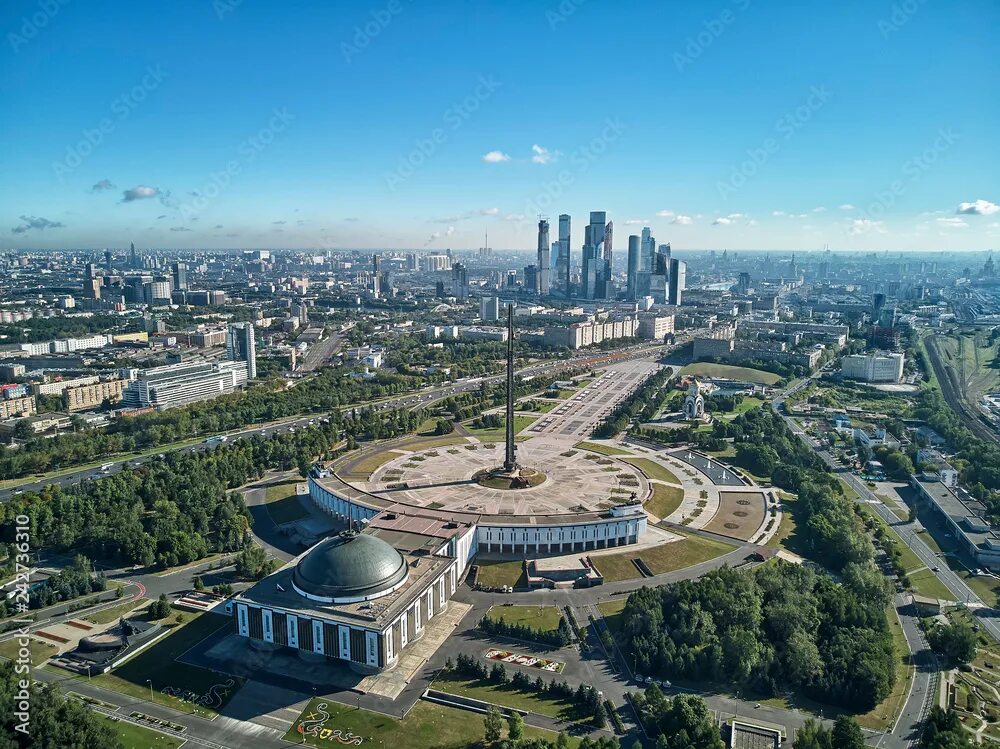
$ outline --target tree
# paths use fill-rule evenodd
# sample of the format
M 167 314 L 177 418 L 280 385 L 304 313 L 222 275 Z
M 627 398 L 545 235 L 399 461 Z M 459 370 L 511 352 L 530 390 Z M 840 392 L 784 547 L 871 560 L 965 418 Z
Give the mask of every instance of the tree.
M 195 576 L 193 583 L 193 586 L 196 591 L 203 591 L 206 587 L 201 577 L 202 576 Z
M 22 440 L 29 440 L 34 434 L 34 430 L 30 422 L 26 418 L 22 418 L 15 423 L 12 434 L 15 439 Z
M 845 715 L 841 715 L 836 719 L 831 736 L 833 746 L 839 749 L 864 749 L 866 745 L 863 734 L 859 725 L 851 716 Z
M 508 737 L 512 742 L 516 742 L 520 741 L 524 733 L 524 722 L 520 712 L 512 711 L 508 717 L 507 721 L 508 727 Z
M 659 718 L 658 728 L 662 735 L 656 744 L 660 747 L 660 740 L 666 738 L 664 745 L 667 749 L 686 749 L 695 747 L 699 749 L 724 749 L 724 744 L 712 714 L 702 698 L 696 695 L 680 694 L 672 700 L 666 712 Z
M 495 744 L 499 741 L 502 735 L 503 725 L 503 720 L 499 711 L 495 706 L 491 706 L 484 717 L 484 739 L 486 743 L 490 745 Z
M 975 631 L 966 623 L 959 620 L 947 625 L 938 625 L 932 628 L 928 635 L 928 642 L 933 650 L 955 663 L 969 663 L 975 657 L 977 644 Z
M 805 724 L 800 728 L 796 734 L 794 744 L 796 749 L 834 749 L 832 742 L 832 738 L 831 731 L 811 718 L 806 720 Z
M 162 593 L 157 600 L 152 602 L 148 608 L 148 614 L 150 619 L 155 620 L 162 619 L 168 616 L 170 612 L 170 603 L 169 599 L 165 593 Z

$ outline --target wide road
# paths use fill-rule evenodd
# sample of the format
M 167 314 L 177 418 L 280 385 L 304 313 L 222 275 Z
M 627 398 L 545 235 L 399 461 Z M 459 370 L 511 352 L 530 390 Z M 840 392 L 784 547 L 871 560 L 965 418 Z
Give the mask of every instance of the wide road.
M 0 491 L 0 503 L 28 491 L 38 491 L 47 485 L 68 486 L 87 480 L 114 474 L 129 465 L 137 467 L 151 460 L 155 460 L 171 452 L 188 452 L 212 449 L 219 444 L 219 440 L 210 438 L 193 444 L 185 442 L 161 446 L 158 453 L 142 456 L 124 456 L 107 459 L 109 466 L 107 471 L 91 466 L 65 473 L 54 472 Z M 582 351 L 569 359 L 542 361 L 517 370 L 520 377 L 535 377 L 573 368 L 602 365 L 610 362 L 644 358 L 669 351 L 683 343 L 679 341 L 673 347 L 659 344 L 645 344 L 621 350 L 602 352 Z M 343 409 L 370 408 L 379 411 L 427 406 L 437 400 L 479 388 L 483 382 L 494 383 L 503 381 L 504 375 L 499 374 L 486 377 L 461 380 L 436 387 L 430 387 L 381 400 L 344 406 Z M 235 440 L 258 436 L 267 436 L 304 427 L 320 419 L 320 414 L 287 418 L 224 433 L 226 440 Z

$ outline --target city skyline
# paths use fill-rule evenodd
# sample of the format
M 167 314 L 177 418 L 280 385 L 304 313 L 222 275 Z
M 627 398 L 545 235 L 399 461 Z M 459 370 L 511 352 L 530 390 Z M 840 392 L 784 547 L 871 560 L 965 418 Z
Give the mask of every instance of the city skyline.
M 997 81 L 975 73 L 989 68 L 997 53 L 995 5 L 973 0 L 956 6 L 806 8 L 782 2 L 763 8 L 742 0 L 687 9 L 641 3 L 607 13 L 595 3 L 413 6 L 392 0 L 386 5 L 344 10 L 307 2 L 271 8 L 231 1 L 198 8 L 129 9 L 108 26 L 90 7 L 60 4 L 44 14 L 36 3 L 20 3 L 6 12 L 5 84 L 9 115 L 1 125 L 9 176 L 0 182 L 0 247 L 22 249 L 123 247 L 131 241 L 152 248 L 475 249 L 488 229 L 495 247 L 531 250 L 535 245 L 538 216 L 572 215 L 578 228 L 569 249 L 579 258 L 587 215 L 597 207 L 620 227 L 614 249 L 624 254 L 627 236 L 644 226 L 677 249 L 985 250 L 996 246 L 1000 231 L 1000 197 L 995 190 Z M 518 60 L 502 54 L 509 41 L 550 51 L 541 59 Z M 295 37 L 296 54 L 274 54 L 260 66 L 259 51 Z M 594 35 L 604 40 L 601 55 L 591 54 Z M 524 119 L 527 106 L 545 116 Z

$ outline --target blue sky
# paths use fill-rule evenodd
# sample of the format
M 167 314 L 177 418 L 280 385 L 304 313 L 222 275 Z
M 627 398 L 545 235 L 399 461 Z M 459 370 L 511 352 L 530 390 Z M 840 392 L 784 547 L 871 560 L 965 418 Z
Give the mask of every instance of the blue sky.
M 998 163 L 1000 6 L 990 0 L 826 2 L 736 0 L 724 2 L 480 1 L 277 2 L 226 0 L 145 4 L 39 0 L 5 3 L 0 13 L 0 112 L 0 247 L 175 247 L 458 248 L 478 246 L 486 229 L 495 248 L 533 248 L 536 214 L 572 214 L 576 250 L 590 210 L 606 210 L 616 225 L 616 248 L 648 221 L 658 239 L 680 248 L 986 249 L 998 245 L 1000 223 Z

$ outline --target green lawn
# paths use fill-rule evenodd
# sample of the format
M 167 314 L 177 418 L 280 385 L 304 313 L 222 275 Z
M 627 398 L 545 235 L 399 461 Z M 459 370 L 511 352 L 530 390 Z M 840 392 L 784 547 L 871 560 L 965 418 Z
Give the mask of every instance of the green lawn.
M 483 442 L 502 442 L 506 436 L 506 432 L 504 427 L 496 428 L 477 428 L 472 426 L 472 421 L 464 423 L 464 425 L 471 435 Z M 537 420 L 537 416 L 516 415 L 514 418 L 514 433 L 517 434 L 529 426 Z
M 679 375 L 683 376 L 687 375 L 725 378 L 768 385 L 772 385 L 783 379 L 778 375 L 770 372 L 749 368 L 729 365 L 704 362 L 698 362 L 686 366 L 681 369 Z
M 166 735 L 146 727 L 137 725 L 123 720 L 116 720 L 108 716 L 101 714 L 101 718 L 110 724 L 115 734 L 125 749 L 173 749 L 182 745 L 186 740 L 176 736 Z
M 680 480 L 675 474 L 665 467 L 651 460 L 643 458 L 626 458 L 626 462 L 640 469 L 649 478 L 675 484 L 681 484 Z
M 879 516 L 872 512 L 866 510 L 865 515 L 871 518 L 880 526 L 884 529 L 887 534 L 894 542 L 894 546 L 900 550 L 901 554 L 900 560 L 903 567 L 907 573 L 925 566 L 916 555 L 899 536 L 895 529 L 890 526 Z
M 186 623 L 174 626 L 174 630 L 151 647 L 130 659 L 112 672 L 93 677 L 93 681 L 100 686 L 135 698 L 149 700 L 150 690 L 147 680 L 151 680 L 156 703 L 186 712 L 193 712 L 206 717 L 213 717 L 217 710 L 203 706 L 195 706 L 159 691 L 166 687 L 189 690 L 199 695 L 205 694 L 214 685 L 225 685 L 230 678 L 235 682 L 222 697 L 223 706 L 243 684 L 243 679 L 228 676 L 176 661 L 177 658 L 199 642 L 221 629 L 233 627 L 230 618 L 210 613 L 197 614 L 185 613 Z
M 534 396 L 523 401 L 515 405 L 515 409 L 524 408 L 525 401 L 534 401 L 537 407 L 536 409 L 530 411 L 531 413 L 544 414 L 551 411 L 561 404 L 559 400 L 544 400 L 539 397 L 541 396 Z
M 505 562 L 495 561 L 478 562 L 479 571 L 477 582 L 482 585 L 492 587 L 498 587 L 506 585 L 517 587 L 522 580 L 523 570 L 521 561 L 509 561 Z
M 536 629 L 544 631 L 557 630 L 561 616 L 559 608 L 555 606 L 495 606 L 488 611 L 487 617 L 494 620 L 502 619 L 509 624 L 524 624 Z
M 265 502 L 270 503 L 279 501 L 295 494 L 297 485 L 303 481 L 297 477 L 295 478 L 290 478 L 271 484 L 266 487 L 265 494 Z
M 367 448 L 368 454 L 356 461 L 352 463 L 349 471 L 342 474 L 345 479 L 362 479 L 367 480 L 379 467 L 397 457 L 401 456 L 403 453 L 390 450 L 380 450 L 378 446 Z
M 59 649 L 54 645 L 33 639 L 29 639 L 28 647 L 31 655 L 31 662 L 32 666 L 38 666 L 46 660 L 53 657 L 57 654 Z M 19 648 L 19 644 L 16 638 L 0 642 L 0 658 L 4 658 L 10 660 L 16 660 Z
M 278 525 L 298 520 L 308 515 L 308 512 L 299 500 L 297 496 L 294 494 L 272 502 L 269 501 L 266 507 L 268 513 L 275 524 Z
M 619 636 L 622 624 L 621 619 L 622 612 L 627 602 L 627 596 L 622 596 L 613 600 L 602 602 L 598 604 L 598 608 L 602 614 L 608 627 L 616 638 Z
M 612 446 L 586 441 L 582 441 L 574 445 L 575 448 L 582 449 L 601 454 L 610 456 L 623 455 L 631 455 L 632 453 L 627 450 Z
M 556 699 L 530 691 L 522 691 L 510 685 L 497 685 L 477 679 L 470 679 L 446 673 L 432 684 L 432 688 L 451 694 L 468 697 L 506 707 L 525 710 L 537 714 L 572 722 L 580 719 L 574 703 L 563 699 Z M 547 682 L 550 677 L 542 676 Z
M 799 554 L 800 550 L 797 544 L 797 517 L 799 509 L 796 496 L 786 492 L 781 492 L 782 513 L 781 522 L 777 531 L 766 544 L 767 547 L 776 548 L 782 548 L 793 553 Z
M 681 488 L 655 483 L 651 484 L 653 492 L 652 498 L 646 502 L 645 509 L 653 515 L 661 519 L 668 517 L 671 514 L 680 506 L 684 496 L 684 492 Z
M 296 744 L 304 743 L 300 728 L 304 721 L 323 719 L 318 705 L 325 705 L 324 712 L 328 715 L 324 727 L 362 738 L 363 746 L 396 747 L 403 749 L 470 749 L 482 746 L 483 732 L 482 716 L 462 710 L 419 700 L 403 719 L 346 706 L 323 698 L 314 698 L 308 705 L 284 737 L 286 741 Z M 525 725 L 524 738 L 542 738 L 555 743 L 556 733 Z M 331 745 L 329 737 L 325 740 L 314 736 L 304 736 L 306 745 L 327 749 Z M 574 749 L 580 744 L 578 739 L 569 736 L 569 748 Z
M 924 569 L 908 576 L 913 590 L 917 594 L 934 598 L 949 600 L 953 600 L 954 596 L 935 575 L 930 569 Z
M 85 620 L 98 625 L 115 622 L 149 600 L 145 598 L 139 598 L 126 601 L 120 604 L 85 616 Z
M 639 578 L 641 574 L 631 560 L 638 557 L 647 565 L 653 574 L 660 574 L 692 566 L 715 558 L 734 550 L 734 546 L 718 540 L 692 535 L 673 542 L 663 544 L 637 552 L 627 552 L 619 554 L 593 556 L 592 560 L 607 582 Z

